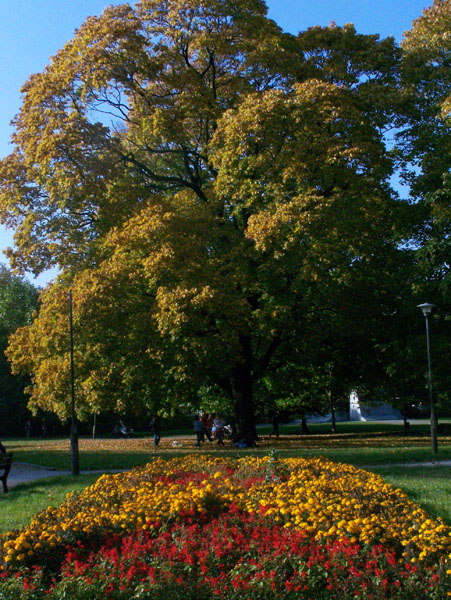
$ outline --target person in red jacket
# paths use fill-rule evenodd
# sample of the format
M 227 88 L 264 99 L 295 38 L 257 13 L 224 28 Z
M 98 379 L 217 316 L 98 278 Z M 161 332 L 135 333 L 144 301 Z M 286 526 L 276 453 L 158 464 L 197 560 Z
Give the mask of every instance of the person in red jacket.
M 203 413 L 200 419 L 202 423 L 203 428 L 203 432 L 205 436 L 208 440 L 210 442 L 212 442 L 211 432 L 212 420 L 208 413 Z

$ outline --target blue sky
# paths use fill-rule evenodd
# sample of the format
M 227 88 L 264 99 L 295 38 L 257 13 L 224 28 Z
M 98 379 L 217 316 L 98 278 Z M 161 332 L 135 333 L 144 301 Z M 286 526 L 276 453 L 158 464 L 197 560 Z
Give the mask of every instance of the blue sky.
M 20 89 L 30 74 L 41 71 L 48 62 L 49 57 L 57 52 L 89 15 L 100 14 L 108 4 L 118 5 L 123 1 L 91 0 L 2 0 L 0 7 L 0 159 L 10 152 L 9 140 L 12 130 L 10 122 L 18 110 L 21 102 Z M 432 4 L 431 0 L 267 0 L 269 15 L 284 30 L 295 34 L 313 25 L 328 25 L 333 19 L 339 26 L 352 21 L 359 33 L 371 34 L 377 33 L 384 37 L 393 35 L 399 43 L 405 30 L 411 27 L 412 20 L 420 16 L 424 8 Z M 7 263 L 1 252 L 4 247 L 12 244 L 12 233 L 0 226 L 0 262 Z M 39 277 L 34 283 L 43 285 L 52 277 L 53 272 Z

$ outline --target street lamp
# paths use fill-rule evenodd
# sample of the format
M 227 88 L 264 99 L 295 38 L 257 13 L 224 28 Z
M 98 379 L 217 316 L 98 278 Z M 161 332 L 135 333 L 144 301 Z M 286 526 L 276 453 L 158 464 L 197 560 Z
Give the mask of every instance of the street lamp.
M 429 326 L 428 317 L 434 307 L 434 304 L 425 303 L 418 306 L 422 311 L 425 318 L 426 328 L 427 353 L 428 361 L 429 396 L 430 398 L 430 415 L 431 437 L 432 451 L 435 455 L 438 451 L 437 434 L 437 424 L 434 409 L 432 389 L 431 366 L 429 335 Z
M 69 294 L 69 323 L 70 345 L 70 372 L 71 394 L 71 430 L 70 434 L 71 454 L 71 459 L 72 475 L 79 475 L 79 459 L 78 436 L 77 426 L 76 422 L 75 403 L 74 378 L 73 334 L 72 303 L 72 293 L 70 289 Z

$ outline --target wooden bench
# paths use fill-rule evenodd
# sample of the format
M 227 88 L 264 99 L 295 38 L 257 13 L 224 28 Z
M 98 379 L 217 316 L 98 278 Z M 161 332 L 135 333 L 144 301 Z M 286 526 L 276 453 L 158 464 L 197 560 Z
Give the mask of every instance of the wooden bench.
M 1 472 L 0 479 L 2 481 L 4 492 L 8 492 L 7 482 L 7 478 L 9 474 L 11 468 L 13 453 L 11 452 L 4 453 L 0 453 L 0 474 Z

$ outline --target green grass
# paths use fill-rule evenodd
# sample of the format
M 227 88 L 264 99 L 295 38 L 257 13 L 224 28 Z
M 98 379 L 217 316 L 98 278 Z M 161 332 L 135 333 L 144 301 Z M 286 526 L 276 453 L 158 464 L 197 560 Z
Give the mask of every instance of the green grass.
M 135 466 L 144 465 L 152 459 L 153 455 L 148 452 L 141 452 L 114 453 L 106 452 L 80 452 L 80 471 L 98 470 L 128 469 Z M 30 449 L 29 451 L 16 451 L 11 447 L 14 452 L 14 461 L 21 462 L 44 466 L 58 470 L 71 470 L 70 452 L 56 451 L 47 452 Z
M 340 433 L 353 434 L 369 434 L 379 432 L 384 432 L 388 434 L 403 434 L 404 430 L 402 422 L 382 422 L 340 422 L 336 423 L 336 431 L 339 435 Z M 315 435 L 331 433 L 331 423 L 308 423 L 308 428 L 311 434 Z M 428 434 L 430 431 L 430 425 L 424 420 L 411 423 L 410 433 Z M 284 424 L 279 427 L 281 434 L 296 434 L 300 433 L 300 424 Z M 266 435 L 272 431 L 272 426 L 268 425 L 264 425 L 258 428 L 259 433 Z M 449 419 L 443 422 L 442 428 L 447 428 Z
M 257 448 L 246 451 L 256 455 L 266 454 L 273 449 L 283 456 L 307 456 L 320 455 L 342 462 L 347 462 L 357 465 L 387 464 L 439 460 L 451 460 L 451 420 L 440 420 L 439 451 L 435 457 L 430 450 L 429 427 L 428 421 L 413 421 L 409 435 L 404 435 L 402 422 L 351 422 L 337 423 L 337 434 L 330 434 L 330 424 L 309 424 L 310 436 L 299 435 L 299 425 L 284 425 L 280 427 L 281 436 L 279 440 L 267 439 L 272 426 L 266 425 L 257 428 L 262 439 Z M 94 440 L 87 438 L 80 439 L 80 469 L 85 470 L 129 468 L 147 463 L 155 454 L 165 457 L 195 452 L 193 431 L 163 432 L 161 444 L 155 452 L 151 437 L 138 437 L 126 440 L 114 440 L 106 438 Z M 70 447 L 68 438 L 24 439 L 3 439 L 8 450 L 14 452 L 14 461 L 37 464 L 63 470 L 70 470 Z M 206 444 L 201 447 L 201 452 L 225 453 L 231 455 L 242 455 L 243 451 L 239 452 L 229 443 L 225 449 Z M 172 436 L 185 436 L 173 438 L 182 441 L 179 448 L 172 448 Z
M 307 457 L 320 456 L 331 459 L 336 462 L 343 462 L 358 466 L 363 466 L 406 463 L 427 462 L 444 461 L 451 460 L 451 447 L 440 448 L 437 454 L 433 455 L 430 449 L 421 447 L 391 448 L 376 448 L 366 447 L 364 448 L 354 448 L 300 449 L 277 449 L 277 455 L 283 457 Z M 255 455 L 264 455 L 268 454 L 268 450 L 262 451 L 256 450 L 251 451 Z M 235 456 L 239 452 L 233 452 Z
M 99 475 L 81 475 L 77 477 L 69 476 L 59 476 L 21 484 L 11 489 L 8 494 L 0 494 L 0 533 L 2 533 L 23 527 L 29 524 L 32 517 L 49 506 L 59 506 L 63 501 L 68 493 L 81 491 L 95 482 Z
M 421 506 L 430 516 L 435 518 L 440 516 L 447 524 L 451 526 L 451 467 L 434 466 L 426 468 L 406 467 L 389 467 L 391 468 L 380 467 L 368 469 L 382 476 L 384 480 L 397 488 L 401 488 L 408 496 L 410 500 Z
M 276 447 L 277 454 L 286 457 L 300 457 L 323 456 L 338 462 L 346 462 L 357 466 L 379 464 L 388 464 L 451 460 L 451 446 L 440 446 L 437 455 L 433 455 L 429 447 L 416 446 L 396 447 L 324 447 L 320 446 L 316 448 L 293 448 Z M 138 451 L 134 450 L 118 452 L 110 451 L 80 451 L 80 470 L 102 470 L 130 468 L 147 463 L 156 455 L 166 458 L 189 454 L 192 450 L 181 450 L 177 452 L 167 451 L 161 448 L 156 451 Z M 60 470 L 70 470 L 70 451 L 66 451 L 42 448 L 37 449 L 30 445 L 26 450 L 22 447 L 18 450 L 12 442 L 8 447 L 14 454 L 14 461 L 41 465 Z M 236 450 L 226 446 L 225 449 L 204 445 L 199 452 L 235 456 L 242 456 L 246 454 L 258 455 L 266 455 L 270 451 L 269 447 L 244 450 Z

